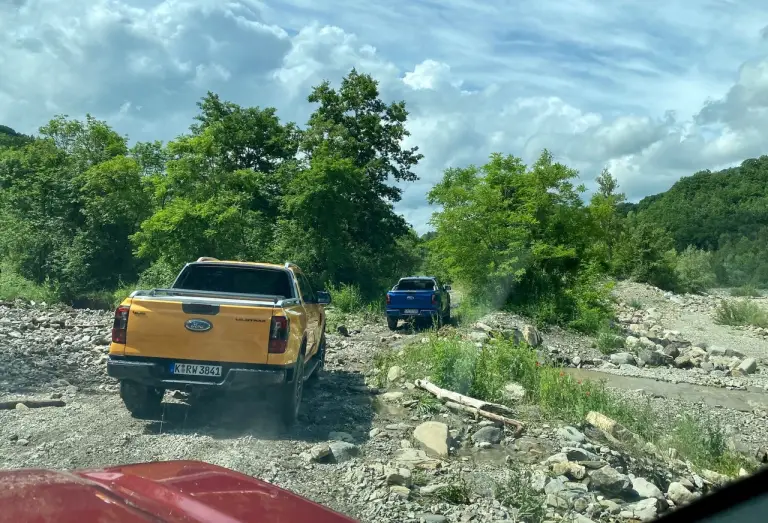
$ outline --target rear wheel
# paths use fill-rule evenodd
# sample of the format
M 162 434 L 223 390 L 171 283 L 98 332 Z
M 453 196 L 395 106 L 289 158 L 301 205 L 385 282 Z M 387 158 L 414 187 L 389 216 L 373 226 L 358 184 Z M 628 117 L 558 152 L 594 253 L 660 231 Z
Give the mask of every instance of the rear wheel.
M 297 420 L 303 393 L 304 379 L 304 351 L 302 350 L 294 369 L 294 377 L 291 383 L 287 384 L 282 392 L 282 399 L 280 407 L 280 416 L 283 423 L 286 428 L 291 427 Z
M 389 330 L 394 331 L 397 329 L 398 323 L 398 319 L 393 317 L 387 317 L 387 322 Z
M 164 395 L 164 389 L 149 387 L 140 384 L 129 380 L 122 380 L 120 383 L 120 395 L 124 404 L 131 414 L 136 417 L 144 417 L 153 416 L 159 413 Z
M 318 361 L 317 366 L 310 376 L 309 379 L 314 381 L 318 378 L 319 374 L 324 368 L 325 359 L 326 355 L 326 342 L 325 335 L 323 334 L 316 354 L 314 357 Z

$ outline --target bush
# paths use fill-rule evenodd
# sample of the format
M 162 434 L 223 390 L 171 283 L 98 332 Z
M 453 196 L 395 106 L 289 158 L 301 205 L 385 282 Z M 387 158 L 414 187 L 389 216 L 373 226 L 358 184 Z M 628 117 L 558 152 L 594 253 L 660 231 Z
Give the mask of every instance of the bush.
M 542 492 L 537 492 L 532 486 L 532 479 L 530 470 L 524 469 L 517 466 L 511 466 L 508 471 L 507 481 L 496 489 L 495 497 L 503 504 L 510 507 L 514 507 L 518 509 L 517 515 L 520 521 L 526 521 L 539 522 L 545 519 L 546 511 L 545 496 Z
M 701 292 L 714 286 L 716 282 L 716 277 L 712 261 L 712 252 L 697 249 L 693 246 L 689 246 L 678 256 L 675 268 L 675 272 L 677 276 L 679 290 L 686 292 Z
M 696 417 L 685 413 L 681 418 L 677 420 L 667 442 L 671 446 L 700 466 L 732 475 L 736 475 L 741 467 L 751 468 L 746 458 L 728 451 L 726 437 L 720 425 L 713 419 L 701 414 Z
M 620 333 L 613 329 L 604 329 L 599 332 L 596 341 L 596 347 L 601 353 L 607 355 L 615 353 L 618 350 L 624 348 L 625 342 L 625 338 Z
M 138 282 L 138 288 L 144 289 L 161 288 L 167 288 L 172 285 L 182 268 L 174 265 L 162 259 L 154 263 L 140 274 Z
M 768 328 L 768 312 L 755 303 L 747 299 L 732 302 L 722 301 L 715 311 L 715 321 L 720 324 L 735 326 L 746 326 L 750 325 L 760 327 Z
M 731 289 L 730 294 L 735 297 L 758 297 L 762 296 L 762 294 L 757 287 L 753 285 L 748 284 L 742 286 Z
M 51 303 L 58 300 L 58 293 L 56 287 L 50 283 L 40 285 L 24 278 L 7 265 L 3 265 L 0 269 L 0 299 L 7 301 L 13 301 L 17 299 L 22 299 L 30 301 Z
M 354 285 L 341 284 L 339 287 L 329 283 L 327 287 L 332 299 L 332 305 L 340 312 L 344 314 L 357 313 L 363 310 L 365 304 L 362 295 L 358 286 Z
M 677 261 L 673 237 L 665 230 L 655 225 L 638 220 L 635 216 L 631 215 L 627 219 L 624 228 L 614 252 L 611 264 L 614 275 L 621 278 L 630 278 L 636 281 L 650 284 L 665 290 L 677 290 L 679 283 L 675 269 Z

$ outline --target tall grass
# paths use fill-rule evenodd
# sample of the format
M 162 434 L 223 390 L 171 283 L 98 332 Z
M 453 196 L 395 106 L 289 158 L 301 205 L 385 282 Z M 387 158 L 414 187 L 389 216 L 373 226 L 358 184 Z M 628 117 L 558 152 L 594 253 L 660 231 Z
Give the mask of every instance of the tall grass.
M 675 443 L 680 454 L 700 466 L 728 473 L 734 473 L 734 464 L 745 462 L 731 453 L 717 439 L 722 432 L 713 420 L 686 419 L 677 424 L 670 424 L 666 416 L 654 411 L 649 402 L 628 402 L 607 389 L 604 382 L 576 379 L 563 369 L 539 363 L 536 352 L 526 345 L 516 345 L 510 341 L 492 341 L 479 350 L 474 344 L 455 337 L 439 337 L 433 334 L 427 343 L 415 343 L 404 348 L 401 353 L 387 352 L 377 355 L 378 378 L 380 385 L 384 384 L 389 366 L 400 365 L 411 379 L 427 377 L 439 386 L 484 400 L 505 403 L 504 385 L 514 381 L 526 389 L 526 403 L 537 405 L 542 413 L 569 423 L 582 422 L 589 411 L 598 411 L 616 420 L 646 440 L 660 444 Z M 688 437 L 695 431 L 697 438 Z
M 9 301 L 14 301 L 18 299 L 31 300 L 29 301 L 52 303 L 58 301 L 58 292 L 54 285 L 50 284 L 44 285 L 37 284 L 24 278 L 14 271 L 7 264 L 0 267 L 0 300 Z
M 762 296 L 761 292 L 757 287 L 753 285 L 748 284 L 740 287 L 734 288 L 730 291 L 731 296 L 738 297 L 758 297 Z
M 720 324 L 734 326 L 754 326 L 768 328 L 768 312 L 755 303 L 747 299 L 732 302 L 722 301 L 715 311 L 715 321 Z

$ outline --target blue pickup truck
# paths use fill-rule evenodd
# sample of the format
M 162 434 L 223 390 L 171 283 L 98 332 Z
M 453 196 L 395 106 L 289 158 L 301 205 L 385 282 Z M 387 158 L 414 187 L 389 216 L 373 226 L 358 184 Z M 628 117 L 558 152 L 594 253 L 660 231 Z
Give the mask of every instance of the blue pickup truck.
M 400 279 L 397 284 L 386 294 L 386 313 L 389 330 L 396 330 L 399 319 L 420 319 L 429 318 L 440 326 L 450 321 L 451 310 L 451 300 L 449 292 L 451 288 L 449 285 L 441 286 L 435 277 L 415 276 Z

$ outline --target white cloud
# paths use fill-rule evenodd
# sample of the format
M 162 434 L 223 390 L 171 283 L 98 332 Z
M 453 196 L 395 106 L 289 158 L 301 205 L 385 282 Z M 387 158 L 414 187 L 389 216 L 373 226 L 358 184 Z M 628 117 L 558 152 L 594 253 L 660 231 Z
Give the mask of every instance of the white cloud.
M 494 150 L 518 155 L 531 162 L 545 146 L 559 159 L 581 170 L 586 182 L 608 165 L 632 199 L 667 189 L 677 178 L 704 168 L 719 168 L 762 153 L 768 136 L 768 57 L 763 28 L 768 17 L 768 6 L 756 0 L 601 2 L 597 0 L 520 2 L 452 0 L 371 4 L 362 0 L 329 0 L 323 3 L 295 0 L 268 5 L 257 0 L 0 0 L 0 122 L 30 133 L 58 112 L 80 117 L 89 112 L 112 122 L 119 131 L 137 140 L 174 138 L 191 124 L 196 102 L 208 89 L 242 105 L 276 106 L 284 119 L 303 123 L 312 109 L 305 100 L 310 88 L 323 80 L 337 81 L 353 67 L 377 77 L 384 99 L 406 100 L 410 114 L 408 146 L 418 145 L 425 157 L 418 169 L 421 180 L 408 186 L 398 209 L 423 232 L 429 214 L 424 196 L 446 167 L 483 162 Z

